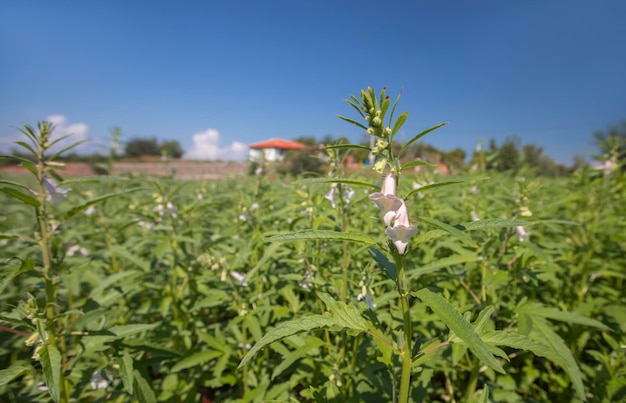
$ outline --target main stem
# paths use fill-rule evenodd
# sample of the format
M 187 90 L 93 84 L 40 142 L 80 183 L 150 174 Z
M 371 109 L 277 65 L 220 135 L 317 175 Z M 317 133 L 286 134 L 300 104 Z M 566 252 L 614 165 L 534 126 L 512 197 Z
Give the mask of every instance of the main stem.
M 407 285 L 405 270 L 405 257 L 394 251 L 397 269 L 398 279 L 398 289 L 400 296 L 400 300 L 403 317 L 403 335 L 404 339 L 402 355 L 402 365 L 399 400 L 400 403 L 409 403 L 409 393 L 411 381 L 412 355 L 412 329 L 409 300 L 409 291 Z
M 43 274 L 45 286 L 45 307 L 47 340 L 46 344 L 58 349 L 57 331 L 61 329 L 56 318 L 58 308 L 56 294 L 54 287 L 54 273 L 52 273 L 52 264 L 51 253 L 49 245 L 49 240 L 52 233 L 49 227 L 45 208 L 46 192 L 44 184 L 44 171 L 45 167 L 44 152 L 44 148 L 40 146 L 38 149 L 38 161 L 37 178 L 39 189 L 38 197 L 39 205 L 36 210 L 37 219 L 39 226 L 40 233 L 39 244 L 42 256 Z M 61 364 L 59 385 L 60 391 L 60 401 L 65 402 L 69 401 L 69 388 L 64 373 L 67 357 L 64 336 L 61 334 L 61 346 L 60 350 L 61 358 Z

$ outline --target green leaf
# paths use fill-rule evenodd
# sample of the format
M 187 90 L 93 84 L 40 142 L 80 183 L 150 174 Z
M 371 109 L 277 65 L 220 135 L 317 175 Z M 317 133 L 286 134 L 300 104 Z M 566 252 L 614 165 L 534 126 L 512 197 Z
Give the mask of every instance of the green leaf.
M 474 253 L 459 255 L 458 254 L 447 257 L 436 259 L 426 264 L 415 269 L 412 269 L 407 273 L 410 279 L 418 278 L 420 276 L 431 273 L 440 269 L 448 267 L 465 263 L 477 261 L 480 257 Z
M 351 95 L 351 100 L 345 99 L 344 101 L 350 105 L 358 112 L 361 117 L 365 117 L 365 115 L 362 110 L 361 108 L 361 104 L 358 98 L 357 98 L 353 95 Z
M 569 376 L 575 391 L 579 398 L 584 401 L 586 400 L 585 395 L 581 372 L 570 350 L 556 332 L 551 329 L 545 319 L 536 316 L 528 315 L 524 315 L 530 318 L 533 324 L 532 329 L 531 336 L 536 339 L 546 344 L 549 348 L 562 357 L 563 361 L 560 363 L 555 361 L 555 364 L 560 365 Z
M 396 121 L 392 130 L 392 136 L 395 135 L 405 122 L 408 116 L 408 112 L 403 112 L 398 118 Z
M 468 222 L 457 225 L 457 229 L 462 228 L 466 231 L 469 231 L 510 227 L 519 226 L 517 225 L 525 226 L 533 224 L 532 222 L 520 220 L 495 218 L 497 219 L 486 219 L 473 222 Z M 417 245 L 428 242 L 434 239 L 447 235 L 449 233 L 440 229 L 420 233 L 416 236 L 412 238 L 412 244 Z
M 28 192 L 31 190 L 26 186 L 17 182 L 12 181 L 8 180 L 0 179 L 0 184 L 5 184 L 17 187 L 22 189 Z
M 140 324 L 120 325 L 111 327 L 108 331 L 114 334 L 118 338 L 127 337 L 135 334 L 140 333 L 151 330 L 155 328 L 161 324 L 158 322 L 151 324 Z
M 448 233 L 453 236 L 474 247 L 478 247 L 474 240 L 467 235 L 467 234 L 460 230 L 450 225 L 429 217 L 420 217 L 419 220 L 428 224 L 436 227 Z
M 325 183 L 339 183 L 358 186 L 364 186 L 379 190 L 378 186 L 370 183 L 351 179 L 341 178 L 308 178 L 304 179 L 297 180 L 293 182 L 294 184 L 303 185 Z
M 135 383 L 134 388 L 136 396 L 140 403 L 156 403 L 156 397 L 152 388 L 146 379 L 142 375 L 138 370 L 133 370 Z
M 9 367 L 5 369 L 0 370 L 0 387 L 3 387 L 8 384 L 15 379 L 18 378 L 32 369 L 31 367 L 26 365 L 22 362 L 16 362 Z
M 37 153 L 32 147 L 32 146 L 25 142 L 21 141 L 18 141 L 14 143 L 17 144 L 28 150 L 33 156 L 37 157 Z
M 147 190 L 147 188 L 133 188 L 126 190 L 122 191 L 108 194 L 98 197 L 82 204 L 74 207 L 67 212 L 66 212 L 64 217 L 66 220 L 79 213 L 87 209 L 88 207 L 103 201 L 109 199 L 123 195 L 141 190 Z
M 310 337 L 304 345 L 298 345 L 296 349 L 292 351 L 288 354 L 281 357 L 281 362 L 274 369 L 271 376 L 271 379 L 275 379 L 285 370 L 295 362 L 300 359 L 308 355 L 310 351 L 315 349 L 325 344 L 325 342 L 319 338 L 315 337 Z
M 489 403 L 489 389 L 487 385 L 485 384 L 478 400 L 477 399 L 477 403 Z
M 332 145 L 327 145 L 322 148 L 327 149 L 360 149 L 369 151 L 371 147 L 367 146 L 358 144 L 334 144 Z
M 407 199 L 414 194 L 428 190 L 440 187 L 447 186 L 455 184 L 468 182 L 472 181 L 485 180 L 490 178 L 484 177 L 482 178 L 460 178 L 443 182 L 434 183 L 420 187 L 411 191 L 404 199 Z
M 337 117 L 347 122 L 355 125 L 365 130 L 367 130 L 367 127 L 353 119 L 339 115 L 337 115 Z
M 133 253 L 129 251 L 121 245 L 116 245 L 114 244 L 109 247 L 112 254 L 122 258 L 127 261 L 136 265 L 140 268 L 145 272 L 150 272 L 150 262 L 146 260 L 139 255 Z
M 42 366 L 43 372 L 44 382 L 52 399 L 57 403 L 60 399 L 61 362 L 61 355 L 56 347 L 51 345 L 43 345 L 39 351 L 39 360 Z
M 210 350 L 206 350 L 197 352 L 189 356 L 184 358 L 175 364 L 170 370 L 170 372 L 176 372 L 205 363 L 224 354 L 222 351 Z
M 509 227 L 522 226 L 528 226 L 533 224 L 532 222 L 521 220 L 509 219 L 495 218 L 493 219 L 483 219 L 476 221 L 468 222 L 461 224 L 468 231 Z
M 133 393 L 134 382 L 133 361 L 132 357 L 127 352 L 123 352 L 123 355 L 116 359 L 118 365 L 121 378 L 126 392 L 132 395 Z
M 37 168 L 34 163 L 30 162 L 32 161 L 25 160 L 20 163 L 20 166 L 24 167 L 34 175 L 37 176 Z
M 423 131 L 415 136 L 406 143 L 404 145 L 399 152 L 398 155 L 399 156 L 414 142 L 418 140 L 422 137 L 431 132 L 447 124 L 449 122 L 443 122 L 428 129 Z
M 377 262 L 379 266 L 382 270 L 387 276 L 389 278 L 395 282 L 397 282 L 397 269 L 396 264 L 388 260 L 386 256 L 376 248 L 369 248 L 368 251 L 371 257 Z
M 86 142 L 90 140 L 86 139 L 85 139 L 80 141 L 79 141 L 72 144 L 60 150 L 47 159 L 51 161 L 52 161 L 56 159 L 62 154 Z M 64 138 L 60 138 L 55 141 L 55 143 L 63 139 Z M 69 135 L 67 136 L 63 136 L 65 137 L 69 137 Z
M 320 239 L 333 240 L 340 240 L 370 245 L 376 245 L 376 242 L 368 236 L 360 233 L 353 233 L 324 230 L 303 230 L 301 231 L 291 232 L 272 236 L 268 238 L 268 241 L 273 242 L 283 242 L 303 240 L 316 240 Z
M 320 315 L 307 315 L 293 320 L 282 322 L 267 332 L 251 349 L 242 360 L 238 367 L 241 368 L 245 365 L 264 347 L 274 342 L 301 332 L 308 331 L 320 328 L 329 328 L 336 331 L 344 329 L 348 329 L 355 333 L 360 333 L 367 332 L 368 328 L 368 323 L 361 315 L 357 307 L 335 300 L 327 294 L 323 293 L 317 294 L 322 300 L 330 311 Z
M 58 184 L 64 186 L 71 185 L 88 183 L 86 184 L 97 183 L 104 183 L 128 181 L 131 180 L 127 177 L 117 176 L 111 176 L 109 175 L 105 176 L 99 175 L 101 176 L 97 176 L 75 177 L 66 179 Z
M 426 161 L 421 160 L 414 160 L 406 163 L 401 166 L 401 170 L 404 170 L 411 167 L 422 166 L 427 166 L 434 167 L 437 165 L 426 162 Z
M 493 355 L 487 345 L 480 338 L 470 323 L 460 314 L 456 308 L 441 296 L 432 292 L 426 288 L 413 293 L 432 309 L 440 320 L 463 341 L 466 346 L 482 361 L 497 372 L 505 373 L 501 365 Z
M 610 328 L 600 321 L 584 316 L 574 312 L 562 311 L 555 308 L 545 307 L 539 303 L 527 303 L 518 307 L 516 310 L 519 314 L 525 314 L 547 318 L 564 322 L 573 323 L 597 328 L 606 331 L 610 331 Z
M 34 266 L 34 262 L 31 258 L 27 258 L 21 261 L 21 265 L 13 267 L 7 270 L 2 272 L 2 279 L 0 282 L 0 295 L 3 295 L 6 288 L 18 275 L 29 270 L 33 270 Z
M 5 187 L 1 188 L 0 187 L 0 191 L 2 191 L 10 196 L 15 198 L 23 202 L 36 208 L 40 207 L 40 202 L 35 198 L 20 191 L 16 189 Z

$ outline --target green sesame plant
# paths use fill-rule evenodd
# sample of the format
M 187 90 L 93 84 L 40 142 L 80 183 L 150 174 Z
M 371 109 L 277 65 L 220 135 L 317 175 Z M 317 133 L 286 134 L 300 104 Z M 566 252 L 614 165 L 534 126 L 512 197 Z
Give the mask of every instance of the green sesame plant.
M 340 118 L 363 129 L 375 139 L 369 151 L 375 158 L 374 170 L 384 176 L 382 188 L 368 197 L 382 210 L 386 234 L 389 238 L 382 249 L 378 242 L 367 234 L 347 232 L 343 225 L 336 230 L 305 230 L 274 235 L 271 240 L 277 242 L 312 240 L 333 240 L 367 245 L 369 253 L 379 268 L 394 284 L 397 294 L 395 306 L 391 303 L 390 310 L 399 313 L 399 325 L 393 317 L 385 326 L 375 314 L 346 299 L 346 285 L 342 289 L 340 300 L 320 290 L 317 294 L 328 310 L 322 314 L 311 314 L 281 323 L 266 333 L 241 362 L 242 367 L 264 347 L 292 335 L 321 328 L 344 332 L 356 337 L 365 334 L 375 342 L 380 350 L 380 360 L 389 372 L 391 401 L 410 402 L 414 372 L 420 373 L 420 382 L 429 382 L 428 373 L 421 366 L 437 350 L 451 343 L 459 346 L 452 350 L 465 358 L 470 375 L 463 387 L 466 400 L 474 397 L 478 377 L 484 366 L 495 373 L 506 374 L 502 364 L 496 357 L 508 358 L 501 347 L 523 349 L 545 357 L 564 368 L 570 377 L 578 398 L 585 400 L 585 396 L 579 369 L 571 354 L 543 320 L 537 319 L 534 323 L 548 336 L 549 344 L 545 344 L 521 332 L 512 331 L 513 322 L 504 330 L 496 330 L 490 320 L 495 308 L 469 290 L 480 309 L 475 320 L 471 321 L 471 308 L 466 316 L 440 292 L 433 291 L 433 286 L 419 281 L 409 274 L 415 263 L 420 264 L 422 269 L 436 262 L 411 257 L 419 254 L 419 245 L 444 235 L 453 236 L 465 246 L 458 247 L 459 254 L 468 253 L 468 248 L 479 249 L 479 244 L 468 235 L 468 231 L 500 228 L 521 227 L 530 224 L 513 218 L 486 220 L 453 225 L 422 215 L 417 221 L 436 228 L 417 237 L 417 227 L 410 224 L 407 202 L 419 189 L 412 190 L 403 198 L 397 196 L 398 183 L 404 172 L 412 168 L 429 164 L 421 160 L 402 162 L 402 154 L 412 143 L 446 123 L 439 124 L 416 135 L 394 152 L 394 137 L 407 119 L 408 113 L 404 112 L 394 121 L 393 117 L 399 98 L 392 104 L 384 88 L 379 95 L 371 87 L 360 92 L 360 98 L 353 96 L 347 101 L 365 122 L 342 116 Z M 439 340 L 424 341 L 415 325 L 424 324 L 412 308 L 412 303 L 417 300 L 428 307 L 449 330 L 449 339 L 443 343 Z M 300 184 L 324 183 L 370 187 L 377 187 L 366 182 L 343 178 L 321 178 L 301 181 Z M 464 181 L 454 180 L 446 182 L 433 183 L 419 188 L 420 192 Z M 591 326 L 608 329 L 602 322 L 580 316 L 580 320 Z M 328 148 L 332 150 L 356 148 L 361 149 L 366 146 L 348 144 Z M 484 385 L 481 398 L 488 399 L 489 389 Z M 408 248 L 410 241 L 415 245 L 414 249 Z M 528 208 L 522 206 L 523 216 Z M 423 288 L 415 289 L 417 283 Z

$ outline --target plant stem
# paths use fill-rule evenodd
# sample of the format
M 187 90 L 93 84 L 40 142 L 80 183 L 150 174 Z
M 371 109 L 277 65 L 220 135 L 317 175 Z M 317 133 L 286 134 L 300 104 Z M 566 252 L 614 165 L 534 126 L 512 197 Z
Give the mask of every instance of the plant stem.
M 44 184 L 44 169 L 45 171 L 44 146 L 39 146 L 37 152 L 37 156 L 38 162 L 37 167 L 38 197 L 39 205 L 36 209 L 36 214 L 40 232 L 39 245 L 41 251 L 43 276 L 45 285 L 45 303 L 46 329 L 47 337 L 46 344 L 51 346 L 59 350 L 61 357 L 61 363 L 59 384 L 60 392 L 60 401 L 65 402 L 69 401 L 69 386 L 64 375 L 65 368 L 67 364 L 67 356 L 65 339 L 61 333 L 60 348 L 58 347 L 57 333 L 60 328 L 58 321 L 56 318 L 58 308 L 54 282 L 54 273 L 52 273 L 52 261 L 49 240 L 53 232 L 50 231 L 45 208 L 46 196 L 46 190 Z
M 403 316 L 403 334 L 404 340 L 402 352 L 402 364 L 400 388 L 399 403 L 405 403 L 409 402 L 409 392 L 411 381 L 412 355 L 412 327 L 409 300 L 409 290 L 407 286 L 407 281 L 405 271 L 405 258 L 394 250 L 394 254 L 396 262 L 398 278 L 398 288 Z

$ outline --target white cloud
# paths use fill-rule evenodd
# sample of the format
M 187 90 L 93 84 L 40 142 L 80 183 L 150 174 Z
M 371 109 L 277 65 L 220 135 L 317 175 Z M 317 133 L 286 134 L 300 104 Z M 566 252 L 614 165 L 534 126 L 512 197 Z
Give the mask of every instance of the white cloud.
M 248 148 L 246 144 L 236 141 L 232 142 L 230 146 L 222 147 L 220 144 L 220 136 L 217 130 L 210 128 L 202 132 L 197 133 L 193 135 L 193 148 L 183 155 L 185 159 L 204 160 L 226 160 L 244 161 L 247 157 Z
M 75 123 L 69 124 L 66 117 L 64 115 L 57 114 L 48 116 L 46 120 L 54 125 L 54 130 L 50 139 L 53 141 L 63 136 L 70 135 L 70 136 L 62 140 L 52 148 L 52 152 L 55 152 L 70 145 L 80 141 L 88 140 L 88 126 L 84 123 Z M 79 152 L 84 153 L 89 151 L 87 149 L 90 142 L 86 142 L 69 151 L 70 152 Z
M 48 154 L 49 155 L 79 141 L 88 139 L 88 126 L 84 123 L 75 123 L 69 124 L 65 115 L 55 114 L 47 117 L 46 120 L 55 126 L 51 136 L 51 142 L 66 135 L 73 134 L 67 138 L 62 140 L 53 147 L 51 149 Z M 18 141 L 23 141 L 32 146 L 31 142 L 22 133 L 16 133 L 10 136 L 0 138 L 0 151 L 7 153 L 13 150 L 26 151 L 20 146 L 14 143 Z M 94 151 L 92 144 L 90 148 L 90 142 L 86 142 L 68 152 L 73 152 L 88 153 Z M 32 128 L 37 131 L 37 124 L 31 124 Z

